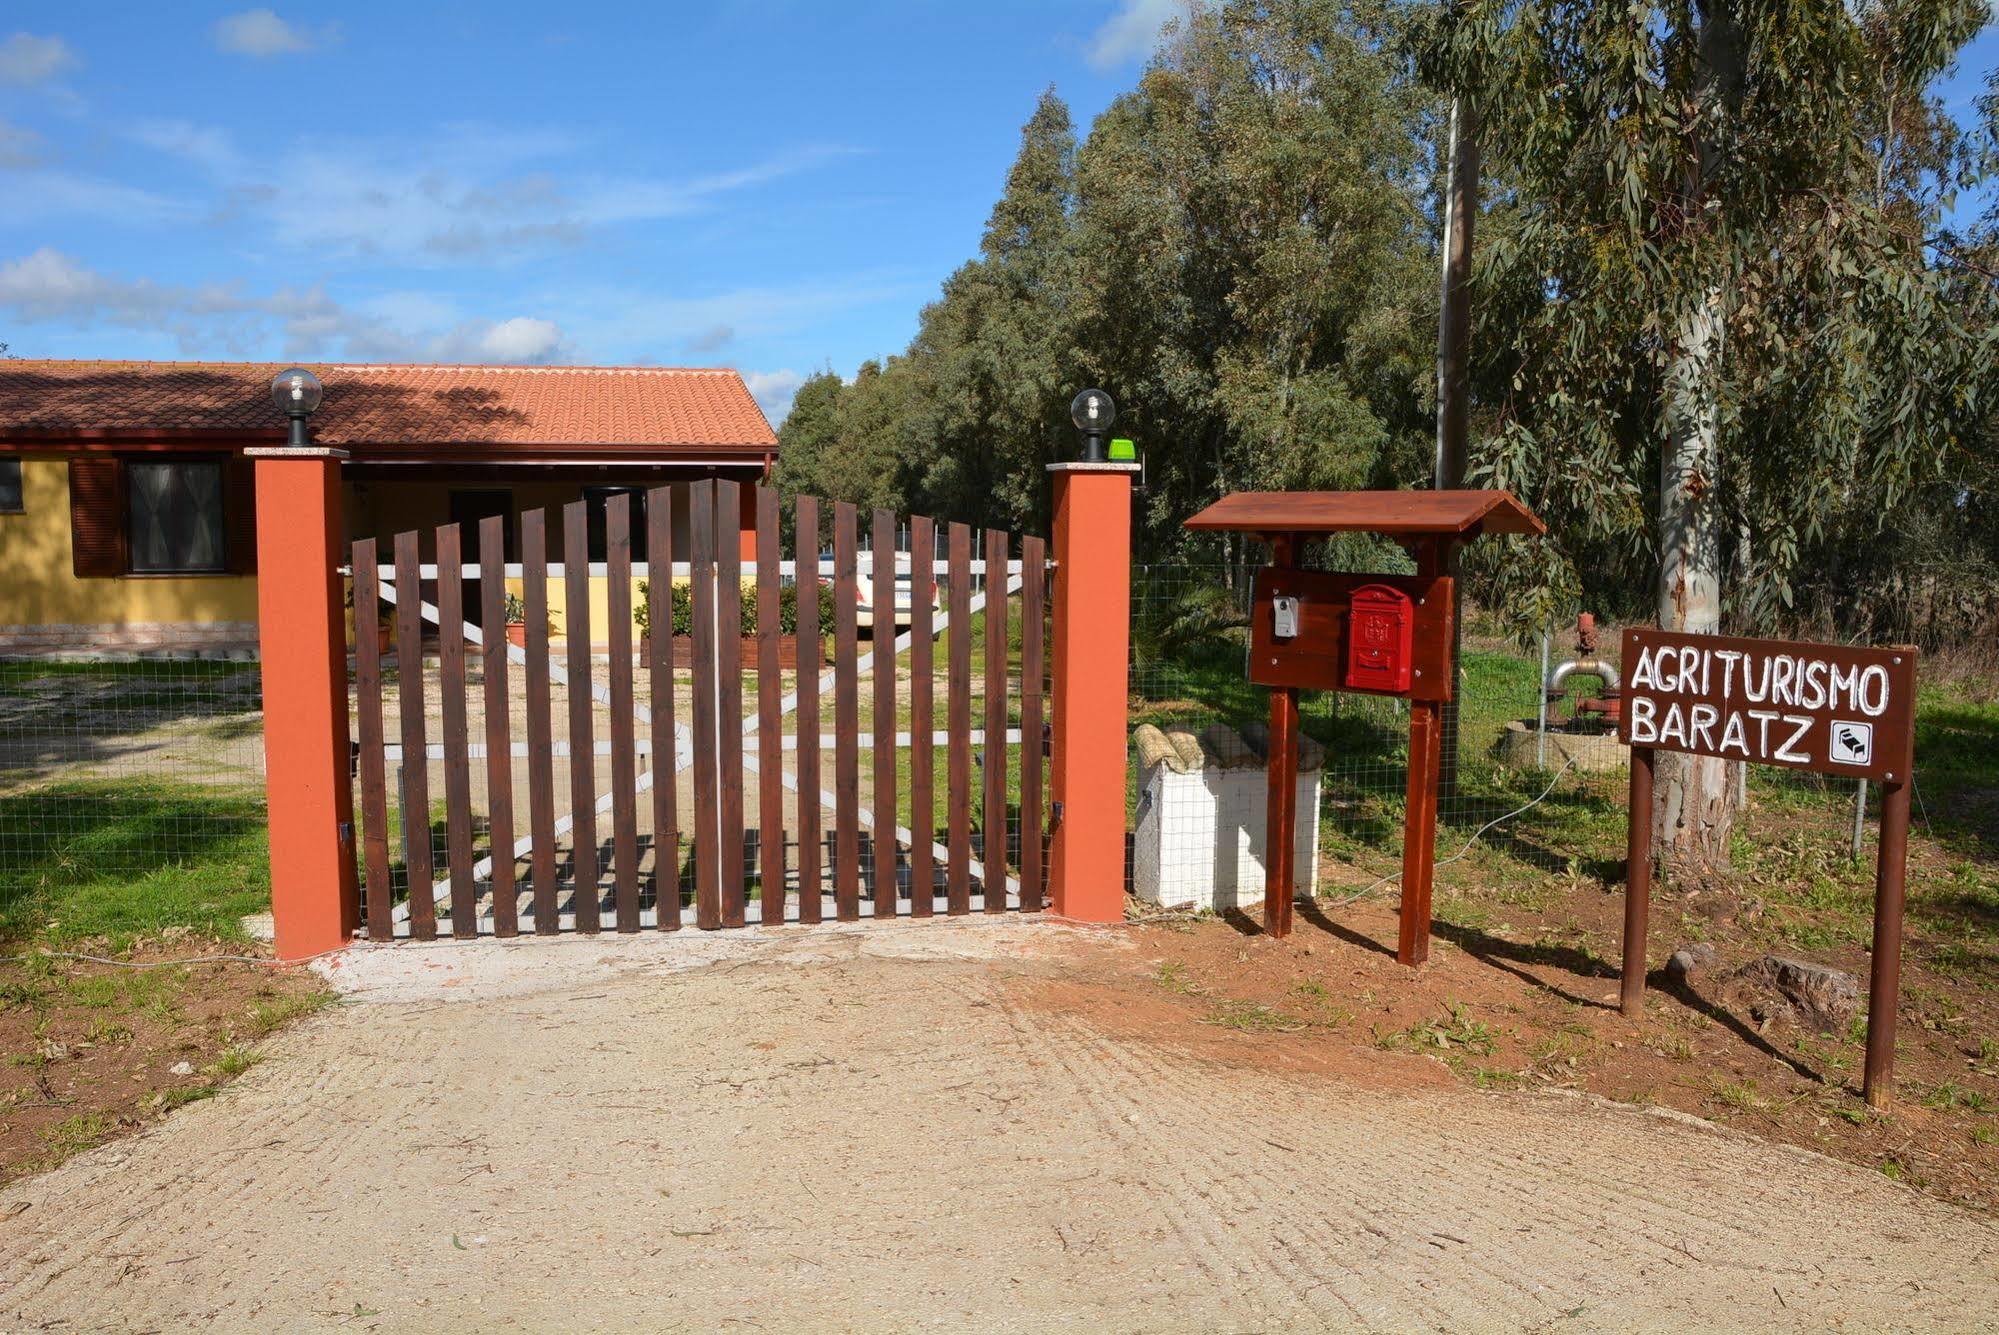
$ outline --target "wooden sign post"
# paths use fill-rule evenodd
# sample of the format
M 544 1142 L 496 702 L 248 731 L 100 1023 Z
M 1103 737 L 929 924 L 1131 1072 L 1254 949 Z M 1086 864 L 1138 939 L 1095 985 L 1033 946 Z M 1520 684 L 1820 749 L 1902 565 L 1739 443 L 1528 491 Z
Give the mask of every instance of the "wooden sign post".
M 1656 751 L 1665 750 L 1799 769 L 1877 782 L 1882 793 L 1864 1095 L 1871 1107 L 1885 1105 L 1891 1085 L 1899 981 L 1914 743 L 1916 649 L 1906 647 L 1866 648 L 1675 633 L 1628 627 L 1623 635 L 1624 701 L 1618 736 L 1631 748 L 1630 801 L 1621 996 L 1623 1014 L 1636 1019 L 1642 1012 L 1653 852 L 1653 790 Z
M 1252 599 L 1248 680 L 1270 688 L 1264 928 L 1273 937 L 1289 935 L 1296 889 L 1293 862 L 1298 741 L 1298 692 L 1301 688 L 1393 696 L 1410 701 L 1410 732 L 1398 960 L 1409 966 L 1423 964 L 1428 954 L 1443 711 L 1455 684 L 1455 587 L 1445 572 L 1453 546 L 1486 533 L 1542 533 L 1541 522 L 1505 491 L 1386 492 L 1239 493 L 1223 498 L 1185 523 L 1190 530 L 1246 532 L 1269 544 L 1272 563 L 1257 574 Z M 1340 532 L 1370 532 L 1391 538 L 1413 554 L 1419 570 L 1414 576 L 1315 572 L 1302 567 L 1306 541 Z

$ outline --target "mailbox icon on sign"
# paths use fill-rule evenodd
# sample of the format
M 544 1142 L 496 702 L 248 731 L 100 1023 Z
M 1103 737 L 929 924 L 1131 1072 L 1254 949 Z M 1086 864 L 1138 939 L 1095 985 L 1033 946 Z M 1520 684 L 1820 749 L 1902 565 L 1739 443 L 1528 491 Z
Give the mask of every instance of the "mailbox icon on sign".
M 1346 672 L 1346 686 L 1351 689 L 1406 694 L 1411 684 L 1414 611 L 1411 596 L 1387 585 L 1367 585 L 1354 591 L 1349 614 Z

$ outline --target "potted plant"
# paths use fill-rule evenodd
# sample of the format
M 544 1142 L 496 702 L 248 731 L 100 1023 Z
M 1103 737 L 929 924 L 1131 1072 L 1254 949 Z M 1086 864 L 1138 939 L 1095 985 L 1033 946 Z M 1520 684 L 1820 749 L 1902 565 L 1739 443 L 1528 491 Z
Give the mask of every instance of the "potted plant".
M 506 635 L 509 643 L 517 647 L 526 647 L 526 609 L 524 601 L 519 595 L 510 592 L 505 595 L 504 613 L 506 624 Z
M 394 649 L 395 635 L 395 606 L 387 601 L 380 601 L 377 605 L 377 622 L 376 629 L 378 654 L 386 655 Z M 345 603 L 351 615 L 355 605 L 353 590 L 350 586 L 346 592 Z M 363 631 L 357 624 L 354 628 L 357 643 Z

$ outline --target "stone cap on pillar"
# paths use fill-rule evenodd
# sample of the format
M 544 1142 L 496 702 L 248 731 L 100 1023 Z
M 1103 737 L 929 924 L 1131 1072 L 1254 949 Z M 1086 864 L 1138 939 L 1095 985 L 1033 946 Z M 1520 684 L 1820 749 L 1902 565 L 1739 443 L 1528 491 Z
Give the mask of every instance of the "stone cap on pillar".
M 350 457 L 349 451 L 330 447 L 317 447 L 266 446 L 246 448 L 243 453 L 246 458 L 273 458 L 328 459 L 343 460 Z
M 1141 473 L 1143 464 L 1131 461 L 1067 461 L 1047 464 L 1047 471 L 1054 473 L 1118 473 L 1134 475 Z

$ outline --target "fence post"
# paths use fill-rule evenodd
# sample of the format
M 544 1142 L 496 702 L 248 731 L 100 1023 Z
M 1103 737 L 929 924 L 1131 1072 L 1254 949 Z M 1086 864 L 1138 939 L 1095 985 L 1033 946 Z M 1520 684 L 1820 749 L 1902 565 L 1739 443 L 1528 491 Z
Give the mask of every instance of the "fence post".
M 1139 464 L 1120 462 L 1052 463 L 1054 560 L 1051 797 L 1057 815 L 1049 847 L 1049 886 L 1055 914 L 1083 922 L 1117 922 L 1123 918 L 1130 642 L 1131 488 Z
M 359 926 L 360 910 L 353 841 L 343 584 L 339 571 L 344 538 L 339 469 L 346 453 L 333 449 L 283 447 L 246 450 L 255 463 L 259 633 L 265 732 L 265 763 L 276 954 L 283 959 L 302 958 L 345 945 Z

